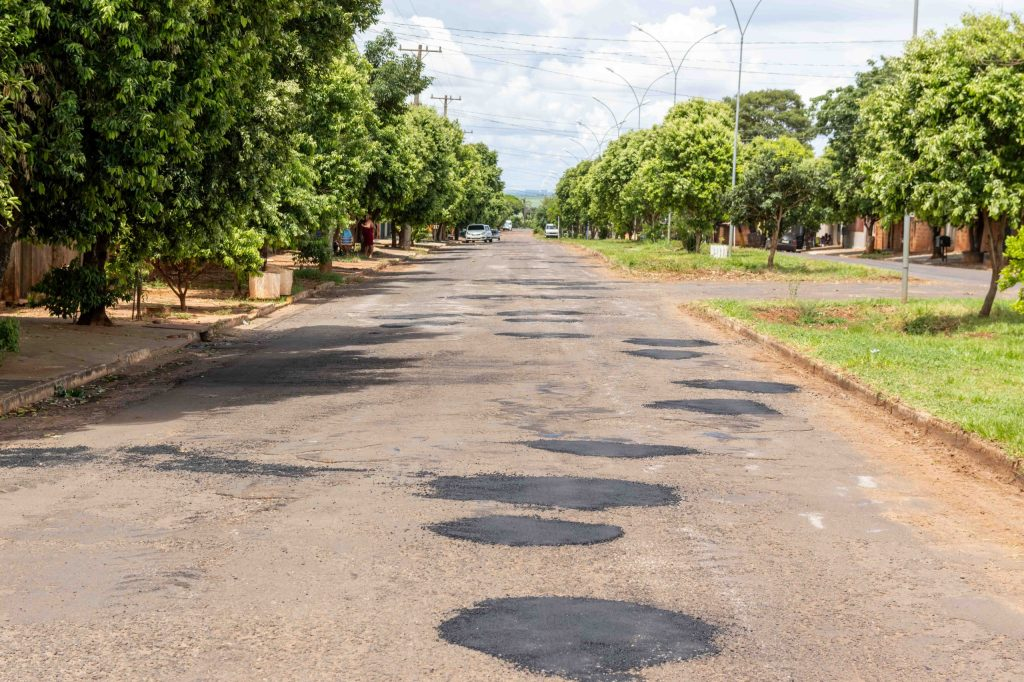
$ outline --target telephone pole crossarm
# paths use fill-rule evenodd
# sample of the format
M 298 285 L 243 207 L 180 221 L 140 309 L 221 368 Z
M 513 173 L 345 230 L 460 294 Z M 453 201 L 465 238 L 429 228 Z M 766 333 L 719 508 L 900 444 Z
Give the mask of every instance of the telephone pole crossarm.
M 410 48 L 405 48 L 399 45 L 399 52 L 405 52 L 416 53 L 416 59 L 422 67 L 424 56 L 430 54 L 442 54 L 442 48 L 432 48 L 428 46 L 418 45 L 416 49 Z M 414 106 L 420 106 L 420 93 L 416 93 L 414 96 Z

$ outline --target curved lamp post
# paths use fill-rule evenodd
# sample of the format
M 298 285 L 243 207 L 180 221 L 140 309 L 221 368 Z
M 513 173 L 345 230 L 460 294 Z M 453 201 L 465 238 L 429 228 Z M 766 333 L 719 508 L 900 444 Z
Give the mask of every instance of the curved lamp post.
M 677 65 L 666 45 L 658 38 L 638 24 L 632 24 L 634 29 L 648 36 L 661 46 L 667 57 L 674 76 L 673 99 L 673 104 L 677 103 L 678 93 L 678 81 L 679 75 L 688 56 L 695 47 L 705 40 L 723 31 L 725 27 L 721 27 L 702 37 L 690 45 Z
M 740 34 L 740 50 L 736 99 L 735 106 L 735 114 L 732 169 L 732 186 L 735 190 L 737 179 L 737 168 L 739 133 L 739 120 L 744 46 L 746 33 L 755 14 L 763 0 L 758 0 L 750 14 L 745 24 L 741 20 L 734 1 L 729 0 L 735 17 Z M 729 247 L 731 256 L 731 250 L 735 245 L 735 225 L 730 217 L 729 234 Z

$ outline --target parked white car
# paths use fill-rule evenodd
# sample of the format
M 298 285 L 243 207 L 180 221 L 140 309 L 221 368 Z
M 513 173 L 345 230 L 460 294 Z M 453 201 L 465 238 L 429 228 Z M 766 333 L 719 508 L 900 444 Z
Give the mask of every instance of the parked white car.
M 557 239 L 560 238 L 560 231 L 558 226 L 554 224 L 547 224 L 544 229 L 545 237 L 548 238 L 553 238 Z

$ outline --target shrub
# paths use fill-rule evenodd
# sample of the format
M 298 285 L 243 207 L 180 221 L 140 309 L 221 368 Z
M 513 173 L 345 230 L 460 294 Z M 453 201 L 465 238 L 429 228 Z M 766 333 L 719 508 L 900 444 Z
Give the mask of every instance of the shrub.
M 333 260 L 333 252 L 331 244 L 325 235 L 320 232 L 314 232 L 301 235 L 296 245 L 297 249 L 294 258 L 297 264 L 313 265 L 321 267 L 331 264 Z
M 48 272 L 41 282 L 34 287 L 33 291 L 43 295 L 42 305 L 53 315 L 63 318 L 74 318 L 83 310 L 112 307 L 118 300 L 128 300 L 130 294 L 113 290 L 105 273 L 94 267 L 74 264 L 63 268 L 54 269 Z
M 0 356 L 6 353 L 17 353 L 20 348 L 20 327 L 17 320 L 9 318 L 0 319 Z

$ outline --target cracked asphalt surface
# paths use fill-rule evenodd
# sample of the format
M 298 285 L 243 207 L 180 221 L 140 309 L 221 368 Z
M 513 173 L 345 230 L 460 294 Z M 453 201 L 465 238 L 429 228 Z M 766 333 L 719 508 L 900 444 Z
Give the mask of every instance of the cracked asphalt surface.
M 175 368 L 126 378 L 95 406 L 0 421 L 0 679 L 241 679 L 472 680 L 886 679 L 1024 679 L 1024 511 L 1020 491 L 988 478 L 947 448 L 742 342 L 679 313 L 687 285 L 621 281 L 593 259 L 517 233 L 495 245 L 452 248 L 342 294 L 297 305 L 284 314 L 187 353 Z

